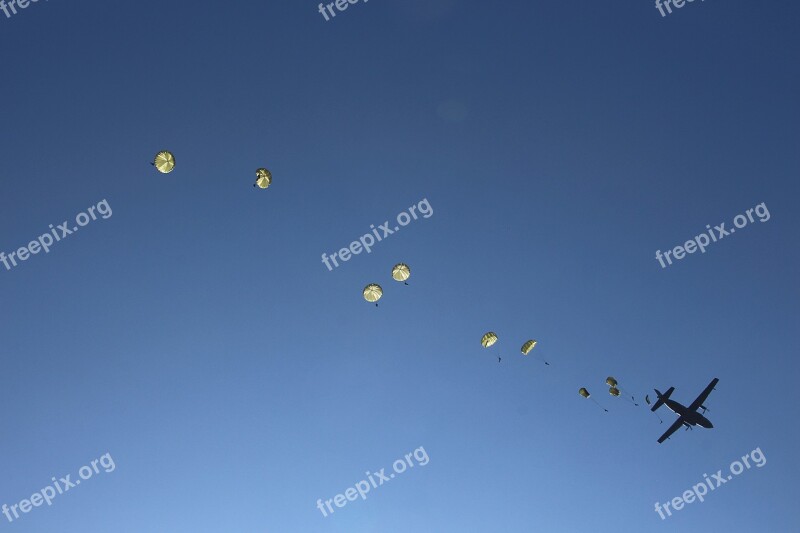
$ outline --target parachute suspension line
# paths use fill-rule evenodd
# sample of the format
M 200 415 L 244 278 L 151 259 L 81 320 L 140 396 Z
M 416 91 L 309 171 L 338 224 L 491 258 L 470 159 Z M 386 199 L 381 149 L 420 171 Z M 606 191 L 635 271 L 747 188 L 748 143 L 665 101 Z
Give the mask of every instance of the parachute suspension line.
M 610 376 L 604 381 L 610 387 L 609 392 L 612 396 L 617 397 L 622 395 L 625 399 L 627 401 L 638 407 L 640 405 L 635 401 L 635 397 L 629 393 L 619 385 L 618 381 L 614 377 Z
M 636 403 L 634 395 L 630 395 L 630 401 L 627 397 L 629 394 L 626 390 L 621 387 L 617 387 L 620 391 L 626 395 L 625 399 L 631 402 L 633 405 L 638 407 L 639 405 L 640 404 Z
M 625 400 L 634 406 L 639 406 L 639 404 L 635 402 L 635 401 L 632 395 L 630 399 L 626 396 L 624 396 Z
M 527 341 L 522 345 L 521 350 L 522 354 L 526 356 L 535 348 L 538 343 L 535 339 L 532 339 Z M 541 359 L 544 364 L 549 366 L 550 363 L 543 358 L 538 357 L 534 357 L 536 360 Z
M 600 405 L 594 398 L 591 397 L 587 399 L 589 399 L 596 405 L 604 411 L 606 412 L 610 412 L 605 408 Z

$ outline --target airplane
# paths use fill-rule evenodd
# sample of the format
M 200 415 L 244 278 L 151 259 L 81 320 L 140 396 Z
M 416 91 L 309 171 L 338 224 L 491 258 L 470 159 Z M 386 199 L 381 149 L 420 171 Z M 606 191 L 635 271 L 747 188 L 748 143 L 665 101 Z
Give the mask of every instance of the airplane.
M 686 407 L 674 400 L 670 399 L 670 396 L 674 390 L 672 386 L 663 394 L 655 388 L 658 399 L 650 410 L 654 412 L 661 406 L 665 404 L 670 410 L 680 416 L 658 440 L 658 444 L 667 439 L 684 424 L 687 430 L 698 425 L 705 428 L 713 428 L 712 423 L 703 415 L 707 410 L 703 403 L 715 387 L 718 382 L 718 378 L 714 378 L 705 389 L 694 401 L 690 406 Z M 703 409 L 703 414 L 697 412 L 698 407 Z

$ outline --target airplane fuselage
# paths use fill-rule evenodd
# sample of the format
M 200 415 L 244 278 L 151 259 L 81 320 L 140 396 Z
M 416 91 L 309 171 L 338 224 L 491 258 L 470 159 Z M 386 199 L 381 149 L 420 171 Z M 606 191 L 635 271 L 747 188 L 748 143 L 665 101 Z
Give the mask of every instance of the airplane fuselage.
M 713 428 L 713 424 L 703 415 L 696 411 L 691 411 L 686 407 L 674 400 L 665 398 L 664 403 L 669 409 L 683 418 L 688 425 L 696 426 L 698 425 L 705 428 Z

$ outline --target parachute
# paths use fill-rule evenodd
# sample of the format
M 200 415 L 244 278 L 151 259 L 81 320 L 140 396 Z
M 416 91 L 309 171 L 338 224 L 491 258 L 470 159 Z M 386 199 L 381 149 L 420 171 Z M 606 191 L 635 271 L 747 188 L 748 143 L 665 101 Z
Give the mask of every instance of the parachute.
M 532 339 L 527 341 L 522 345 L 521 350 L 522 355 L 528 355 L 537 345 L 538 341 Z M 543 359 L 542 360 L 546 366 L 551 364 Z
M 382 296 L 382 289 L 380 285 L 376 284 L 368 284 L 363 290 L 363 296 L 366 301 L 373 303 L 378 301 Z M 376 302 L 376 307 L 378 304 Z
M 621 386 L 618 386 L 618 381 L 613 377 L 609 376 L 606 380 L 606 384 L 610 386 L 609 392 L 612 396 L 619 397 L 623 393 L 625 394 L 624 398 L 635 406 L 638 406 L 633 395 L 629 395 Z M 630 398 L 627 397 L 630 396 Z
M 496 343 L 498 339 L 497 335 L 493 332 L 488 332 L 481 338 L 481 343 L 484 348 L 490 347 Z
M 536 346 L 537 342 L 536 340 L 529 340 L 523 344 L 521 348 L 521 352 L 525 355 L 529 355 L 527 354 Z
M 175 159 L 172 153 L 168 151 L 160 151 L 155 156 L 153 164 L 160 173 L 166 174 L 170 172 L 174 169 L 175 165 Z
M 262 189 L 268 188 L 272 181 L 272 177 L 271 172 L 264 168 L 257 168 L 256 173 L 257 180 L 254 184 L 254 187 L 258 187 Z
M 407 264 L 403 263 L 397 263 L 392 269 L 392 278 L 399 282 L 403 282 L 408 285 L 405 281 L 410 278 L 410 268 Z
M 608 412 L 608 410 L 604 408 L 593 398 L 591 398 L 591 394 L 589 392 L 586 388 L 580 388 L 578 392 L 583 398 L 590 399 L 593 403 L 606 412 Z

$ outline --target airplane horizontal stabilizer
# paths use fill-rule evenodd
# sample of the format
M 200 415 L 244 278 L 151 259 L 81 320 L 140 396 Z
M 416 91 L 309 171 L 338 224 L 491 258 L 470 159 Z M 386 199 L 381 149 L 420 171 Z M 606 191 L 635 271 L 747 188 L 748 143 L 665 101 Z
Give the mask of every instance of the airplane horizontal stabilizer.
M 674 390 L 674 387 L 670 387 L 666 392 L 662 394 L 661 392 L 656 389 L 654 389 L 658 398 L 654 405 L 652 406 L 651 411 L 655 412 L 657 409 L 663 405 L 665 400 L 668 399 Z

